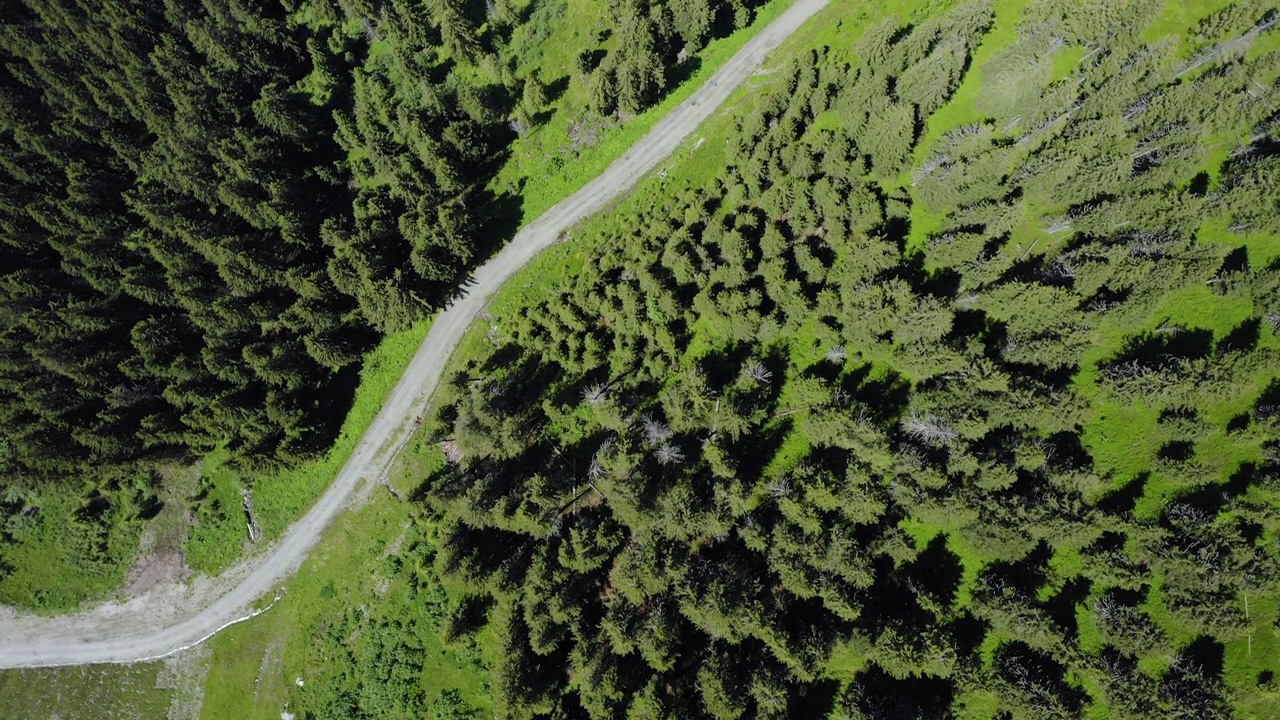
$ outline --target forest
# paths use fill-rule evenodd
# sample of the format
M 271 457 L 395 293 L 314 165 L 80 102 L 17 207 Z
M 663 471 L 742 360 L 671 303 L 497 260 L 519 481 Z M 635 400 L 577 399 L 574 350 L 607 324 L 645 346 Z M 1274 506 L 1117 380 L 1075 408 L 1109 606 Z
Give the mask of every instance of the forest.
M 1280 577 L 1280 119 L 1278 10 L 1255 3 L 1220 4 L 1189 19 L 1159 2 L 1103 3 L 1033 0 L 999 37 L 991 3 L 869 22 L 855 37 L 833 28 L 820 47 L 796 53 L 689 174 L 573 239 L 582 249 L 535 293 L 478 329 L 426 431 L 446 460 L 426 475 L 417 495 L 435 530 L 434 565 L 455 591 L 445 633 L 494 643 L 493 699 L 500 718 L 1273 718 L 1280 695 L 1274 667 Z M 976 73 L 979 89 L 959 101 L 956 90 Z
M 342 536 L 400 537 L 365 549 L 377 577 L 299 578 L 296 598 L 314 590 L 301 651 L 314 674 L 286 692 L 298 720 L 366 718 L 827 718 L 831 720 L 1270 718 L 1280 715 L 1280 82 L 1280 8 L 1264 0 L 901 0 L 888 4 L 836 3 L 710 124 L 694 147 L 611 212 L 587 222 L 508 287 L 459 350 L 403 468 L 418 487 L 392 520 Z M 2 26 L 0 236 L 0 478 L 0 601 L 55 605 L 12 586 L 21 547 L 58 498 L 72 498 L 67 534 L 85 567 L 119 567 L 155 506 L 166 465 L 220 452 L 253 472 L 290 466 L 331 446 L 366 353 L 381 339 L 431 315 L 520 222 L 518 191 L 492 183 L 520 140 L 546 120 L 565 82 L 531 70 L 555 1 L 367 0 L 107 2 L 20 0 Z M 624 0 L 575 57 L 571 80 L 591 117 L 625 119 L 661 100 L 702 46 L 747 24 L 761 4 L 742 0 Z
M 328 451 L 352 402 L 363 359 L 380 338 L 421 321 L 449 300 L 469 270 L 495 250 L 521 221 L 518 203 L 489 187 L 515 141 L 547 118 L 571 81 L 591 87 L 590 111 L 600 118 L 626 117 L 654 104 L 704 44 L 752 21 L 752 0 L 637 0 L 615 4 L 587 39 L 571 77 L 540 77 L 536 55 L 566 3 L 519 0 L 335 0 L 107 2 L 20 0 L 6 3 L 0 35 L 0 365 L 0 601 L 55 608 L 82 600 L 74 592 L 26 585 L 39 553 L 22 552 L 52 532 L 78 574 L 116 577 L 130 560 L 139 525 L 159 512 L 166 475 L 213 452 L 251 477 L 294 465 Z M 192 514 L 239 524 L 240 507 L 221 507 L 207 485 L 188 498 Z

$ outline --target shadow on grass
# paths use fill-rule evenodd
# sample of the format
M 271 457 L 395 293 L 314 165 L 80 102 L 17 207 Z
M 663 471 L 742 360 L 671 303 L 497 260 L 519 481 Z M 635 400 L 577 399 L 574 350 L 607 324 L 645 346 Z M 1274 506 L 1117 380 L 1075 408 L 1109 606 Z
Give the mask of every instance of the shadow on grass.
M 1132 513 L 1138 500 L 1142 497 L 1145 492 L 1146 484 L 1150 478 L 1150 473 L 1144 471 L 1127 481 L 1119 485 L 1103 496 L 1097 503 L 1098 509 L 1105 513 L 1115 516 L 1123 516 Z

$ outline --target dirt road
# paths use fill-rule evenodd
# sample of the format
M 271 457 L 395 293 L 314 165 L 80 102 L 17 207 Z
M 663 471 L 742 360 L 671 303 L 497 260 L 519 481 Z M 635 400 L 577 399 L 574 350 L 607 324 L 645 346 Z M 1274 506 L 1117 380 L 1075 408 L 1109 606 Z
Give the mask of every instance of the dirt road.
M 200 578 L 187 584 L 167 583 L 132 601 L 101 605 L 73 615 L 46 618 L 0 609 L 0 668 L 130 662 L 160 657 L 201 642 L 223 628 L 252 616 L 251 605 L 283 584 L 297 570 L 333 518 L 364 488 L 379 478 L 395 450 L 413 430 L 413 418 L 423 413 L 451 354 L 467 327 L 481 314 L 489 297 L 512 275 L 576 223 L 607 206 L 666 158 L 746 80 L 761 67 L 766 56 L 829 0 L 796 0 L 795 4 L 751 40 L 687 100 L 659 121 L 652 130 L 588 185 L 525 226 L 503 250 L 475 271 L 462 296 L 437 317 L 415 358 L 335 481 L 305 516 L 295 523 L 277 543 L 215 578 Z

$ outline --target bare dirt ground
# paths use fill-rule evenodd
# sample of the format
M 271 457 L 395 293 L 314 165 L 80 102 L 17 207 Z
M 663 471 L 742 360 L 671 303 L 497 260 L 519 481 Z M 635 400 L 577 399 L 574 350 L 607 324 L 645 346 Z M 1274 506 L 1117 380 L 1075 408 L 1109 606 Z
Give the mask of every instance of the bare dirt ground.
M 524 227 L 506 247 L 477 270 L 450 308 L 440 313 L 403 377 L 340 473 L 314 506 L 278 541 L 217 577 L 200 576 L 185 582 L 170 578 L 123 602 L 103 604 L 71 615 L 46 617 L 0 608 L 0 668 L 135 662 L 163 657 L 196 645 L 224 628 L 254 616 L 253 602 L 276 591 L 296 571 L 334 517 L 378 481 L 398 447 L 414 430 L 413 418 L 422 415 L 453 350 L 469 325 L 482 313 L 489 297 L 510 277 L 577 223 L 606 207 L 665 159 L 747 79 L 762 67 L 766 56 L 830 0 L 796 0 L 795 4 L 753 38 L 713 76 L 592 182 Z
M 190 577 L 192 571 L 187 567 L 183 553 L 179 550 L 167 549 L 141 554 L 131 569 L 126 582 L 124 593 L 127 598 L 139 598 L 147 594 L 151 589 L 161 585 L 180 583 Z

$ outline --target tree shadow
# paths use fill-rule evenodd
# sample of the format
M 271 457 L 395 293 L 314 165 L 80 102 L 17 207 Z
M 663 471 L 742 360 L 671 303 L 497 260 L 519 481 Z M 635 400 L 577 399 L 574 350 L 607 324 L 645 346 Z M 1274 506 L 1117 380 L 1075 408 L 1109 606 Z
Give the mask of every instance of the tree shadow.
M 483 25 L 488 21 L 489 9 L 489 2 L 486 0 L 463 0 L 455 5 L 455 6 L 468 21 L 472 23 L 474 27 L 479 27 Z
M 334 374 L 329 381 L 309 391 L 301 391 L 298 396 L 298 406 L 315 409 L 307 415 L 315 423 L 296 449 L 306 455 L 319 455 L 328 450 L 336 440 L 351 408 L 354 404 L 356 392 L 360 382 L 360 373 L 363 363 L 354 363 L 343 368 Z M 372 335 L 368 333 L 357 333 L 355 341 L 363 347 L 372 347 Z
M 970 445 L 971 452 L 978 458 L 997 464 L 1011 467 L 1016 464 L 1016 447 L 1023 434 L 1010 425 L 1002 425 L 989 431 Z
M 1222 487 L 1222 491 L 1230 497 L 1238 497 L 1247 492 L 1249 488 L 1262 479 L 1262 473 L 1259 465 L 1250 461 L 1246 461 L 1239 464 L 1229 477 L 1227 483 Z
M 480 230 L 475 239 L 477 242 L 475 256 L 482 262 L 503 247 L 515 236 L 526 220 L 522 207 L 522 194 L 528 179 L 521 178 L 514 191 L 505 191 L 501 193 L 488 193 L 484 200 L 485 212 Z
M 498 382 L 490 384 L 489 406 L 496 411 L 515 412 L 538 406 L 538 401 L 544 398 L 550 389 L 558 390 L 555 400 L 566 401 L 565 393 L 577 392 L 574 387 L 558 387 L 557 381 L 565 376 L 565 370 L 559 363 L 543 356 L 520 354 L 513 364 L 506 366 L 506 371 Z M 497 369 L 490 359 L 485 366 Z
M 1247 246 L 1240 246 L 1230 251 L 1224 258 L 1218 270 L 1217 275 L 1223 275 L 1241 273 L 1250 273 L 1249 255 Z
M 1265 388 L 1253 405 L 1253 417 L 1259 421 L 1266 421 L 1280 414 L 1280 379 L 1273 379 Z
M 734 443 L 731 450 L 732 455 L 737 461 L 738 474 L 743 483 L 749 485 L 755 483 L 762 477 L 764 468 L 772 461 L 794 428 L 793 417 L 786 417 L 774 424 L 759 429 Z
M 1208 173 L 1202 171 L 1192 178 L 1188 186 L 1188 192 L 1193 196 L 1202 198 L 1205 197 L 1208 191 L 1210 180 Z
M 1092 455 L 1084 446 L 1081 440 L 1080 434 L 1076 432 L 1063 431 L 1051 435 L 1047 440 L 1050 449 L 1050 453 L 1056 467 L 1077 470 L 1085 470 L 1093 468 L 1094 464 Z
M 1087 312 L 1102 312 L 1109 308 L 1121 305 L 1127 301 L 1133 292 L 1130 288 L 1124 288 L 1117 290 L 1105 285 L 1103 285 L 1089 297 L 1081 300 L 1078 306 L 1079 310 Z
M 1014 376 L 1011 380 L 1011 385 L 1020 386 L 1024 388 L 1034 388 L 1038 391 L 1052 393 L 1064 391 L 1070 386 L 1080 368 L 1074 364 L 1050 369 L 1039 365 L 1014 362 L 1000 358 L 1001 365 L 1005 368 Z
M 1182 672 L 1196 675 L 1203 679 L 1209 680 L 1221 678 L 1225 664 L 1225 649 L 1223 644 L 1214 637 L 1206 635 L 1200 635 L 1180 651 L 1183 662 Z M 1166 677 L 1173 677 L 1180 673 L 1178 668 L 1173 668 Z
M 827 718 L 835 705 L 837 695 L 840 689 L 840 683 L 833 679 L 823 679 L 812 683 L 796 687 L 790 696 L 788 705 L 789 717 L 798 718 Z
M 899 571 L 910 582 L 928 594 L 933 601 L 945 608 L 950 608 L 954 603 L 963 575 L 964 570 L 960 557 L 949 548 L 946 535 L 941 533 L 934 536 L 916 558 Z
M 1219 358 L 1231 352 L 1251 352 L 1256 348 L 1261 336 L 1261 318 L 1253 317 L 1245 320 L 1224 336 L 1215 347 L 1215 353 Z
M 571 79 L 570 74 L 566 74 L 551 81 L 545 85 L 545 97 L 548 104 L 556 102 L 560 100 L 568 89 Z
M 995 587 L 1002 586 L 1012 588 L 1028 598 L 1035 598 L 1040 587 L 1046 582 L 1048 575 L 1048 564 L 1053 555 L 1053 551 L 1045 541 L 1041 540 L 1032 551 L 1018 561 L 992 563 L 980 575 L 980 582 L 988 586 Z
M 1127 537 L 1123 532 L 1110 530 L 1106 530 L 1096 539 L 1081 551 L 1087 554 L 1101 554 L 1117 552 L 1123 552 L 1127 542 Z
M 1106 364 L 1111 365 L 1132 362 L 1145 367 L 1158 368 L 1183 359 L 1198 359 L 1210 356 L 1214 347 L 1212 331 L 1204 329 L 1191 329 L 1164 333 L 1149 332 L 1127 338 L 1122 350 Z
M 1078 631 L 1076 608 L 1088 598 L 1092 585 L 1090 579 L 1078 577 L 1067 581 L 1057 593 L 1044 602 L 1044 606 L 1050 618 L 1060 627 L 1064 629 L 1066 637 L 1075 637 Z
M 529 537 L 495 528 L 476 528 L 460 523 L 449 527 L 439 539 L 437 561 L 443 573 L 486 585 L 493 592 L 510 592 L 520 587 L 532 556 L 532 546 Z
M 688 57 L 682 62 L 669 63 L 665 68 L 665 87 L 669 91 L 683 84 L 695 75 L 702 68 L 703 62 L 699 55 L 695 54 Z
M 710 390 L 715 393 L 720 393 L 736 380 L 746 360 L 756 348 L 753 344 L 737 341 L 709 351 L 698 360 L 698 366 L 705 376 Z
M 1228 422 L 1226 426 L 1227 431 L 1231 433 L 1237 433 L 1245 430 L 1251 425 L 1251 416 L 1248 412 L 1243 412 L 1232 417 Z
M 867 364 L 851 370 L 842 380 L 841 385 L 853 399 L 867 407 L 873 419 L 882 424 L 896 424 L 909 403 L 911 394 L 911 384 L 909 380 L 892 369 L 885 369 L 876 377 L 870 377 L 871 366 Z
M 948 679 L 927 677 L 903 679 L 896 679 L 877 666 L 873 665 L 868 669 L 858 673 L 843 695 L 841 702 L 848 716 L 874 718 L 885 720 L 944 720 L 952 717 L 951 707 L 956 691 L 954 683 Z M 826 717 L 816 715 L 803 717 Z
M 979 310 L 958 309 L 953 315 L 952 328 L 946 337 L 945 344 L 954 347 L 963 347 L 968 338 L 977 338 L 984 341 L 984 347 L 990 347 L 990 343 L 985 341 L 991 333 L 991 329 L 986 312 Z
M 593 49 L 580 52 L 577 57 L 578 68 L 589 74 L 598 68 L 608 53 L 603 49 Z
M 1194 442 L 1178 440 L 1172 440 L 1163 444 L 1157 451 L 1156 456 L 1159 460 L 1178 463 L 1189 461 L 1194 456 L 1195 450 Z
M 1193 407 L 1186 405 L 1174 405 L 1161 409 L 1157 419 L 1159 423 L 1164 424 L 1181 421 L 1190 422 L 1194 422 L 1198 420 L 1200 416 L 1199 410 Z
M 795 657 L 815 661 L 828 656 L 837 639 L 851 629 L 849 623 L 836 618 L 827 611 L 822 600 L 815 598 L 800 598 L 792 596 L 779 612 L 773 624 L 778 629 L 788 652 Z
M 1145 492 L 1146 483 L 1150 478 L 1150 472 L 1144 471 L 1106 493 L 1097 501 L 1096 506 L 1102 512 L 1115 516 L 1129 515 L 1134 509 L 1138 499 L 1142 497 Z
M 446 617 L 441 624 L 440 630 L 442 639 L 445 643 L 450 644 L 467 637 L 472 637 L 488 623 L 490 612 L 496 603 L 493 596 L 487 593 L 466 593 L 451 603 Z
M 1003 680 L 1024 693 L 1034 702 L 1044 702 L 1048 695 L 1062 705 L 1070 717 L 1077 717 L 1084 706 L 1087 696 L 1084 691 L 1072 685 L 1067 679 L 1067 668 L 1057 661 L 1021 642 L 1017 641 L 1003 645 L 996 650 L 994 665 L 997 673 Z
M 481 367 L 479 379 L 486 378 L 504 369 L 512 367 L 520 361 L 525 355 L 525 349 L 514 343 L 504 343 L 487 358 Z
M 819 361 L 807 367 L 800 373 L 801 377 L 821 380 L 827 383 L 835 383 L 845 376 L 844 362 Z M 865 363 L 852 369 L 849 373 L 860 373 L 861 377 L 854 380 L 851 384 L 855 389 L 870 371 L 870 365 Z M 845 383 L 841 382 L 841 387 L 845 388 Z

